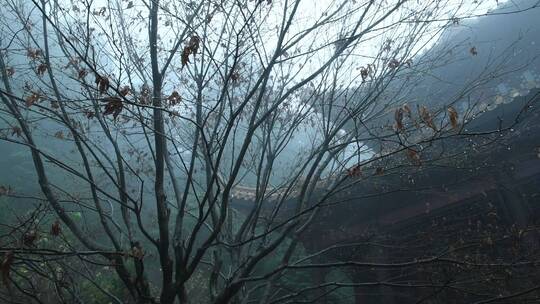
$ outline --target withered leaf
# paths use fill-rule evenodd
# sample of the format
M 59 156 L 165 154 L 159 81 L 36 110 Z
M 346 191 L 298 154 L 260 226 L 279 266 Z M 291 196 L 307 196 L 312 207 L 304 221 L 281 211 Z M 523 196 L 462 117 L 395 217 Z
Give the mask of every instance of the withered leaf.
M 26 97 L 25 102 L 26 106 L 29 107 L 31 106 L 40 100 L 41 97 L 39 93 L 35 92 L 33 92 L 28 96 Z
M 125 85 L 127 86 L 122 87 L 119 92 L 121 96 L 125 96 L 124 97 L 130 94 L 131 90 L 129 86 Z
M 181 97 L 179 93 L 177 91 L 173 91 L 169 97 L 168 96 L 169 105 L 172 106 L 176 105 L 177 104 L 181 101 Z
M 239 80 L 240 79 L 240 75 L 238 71 L 234 71 L 231 75 L 231 79 L 233 83 L 237 83 Z
M 395 59 L 390 60 L 389 64 L 388 62 L 388 67 L 391 69 L 395 69 L 399 67 L 400 63 L 397 59 L 393 58 Z
M 404 104 L 402 107 L 402 108 L 404 112 L 404 114 L 405 112 L 410 119 L 412 115 L 412 112 L 410 108 L 407 104 Z
M 141 88 L 140 94 L 142 94 L 140 95 L 146 97 L 150 96 L 150 87 L 148 85 L 144 84 L 143 84 Z
M 109 79 L 106 77 L 98 75 L 96 75 L 95 85 L 96 84 L 100 93 L 101 94 L 105 93 L 108 90 L 109 86 Z
M 459 123 L 458 122 L 458 114 L 456 110 L 452 107 L 450 106 L 447 110 L 448 112 L 451 124 L 454 129 L 458 128 Z
M 189 47 L 187 45 L 183 50 L 181 56 L 181 63 L 183 68 L 187 63 L 191 62 L 189 60 L 189 56 L 191 51 Z
M 0 270 L 2 274 L 2 278 L 3 284 L 7 287 L 9 286 L 11 269 L 14 259 L 14 255 L 13 251 L 7 251 L 4 255 L 4 257 L 1 265 Z
M 93 15 L 98 16 L 105 16 L 107 7 L 102 7 L 98 10 L 94 10 L 93 13 Z
M 195 55 L 199 52 L 198 51 L 200 44 L 200 39 L 197 35 L 193 35 L 190 39 L 186 46 L 184 47 L 181 55 L 181 59 L 182 67 L 183 67 L 188 63 L 190 62 L 188 57 L 192 54 Z
M 433 121 L 433 119 L 428 109 L 424 106 L 423 105 L 420 109 L 420 116 L 422 120 L 427 126 L 435 131 L 437 131 L 437 129 Z
M 21 137 L 22 135 L 22 131 L 20 127 L 16 126 L 12 127 L 12 132 L 11 134 L 12 136 L 15 135 L 18 137 Z
M 364 81 L 368 78 L 369 74 L 369 69 L 367 68 L 361 67 L 360 72 L 362 80 L 362 82 L 366 82 Z
M 39 49 L 28 48 L 27 51 L 27 57 L 31 59 L 32 60 L 36 60 L 40 58 L 42 53 L 41 54 L 41 50 Z
M 116 119 L 118 115 L 119 115 L 123 108 L 123 103 L 121 99 L 117 97 L 110 97 L 105 99 L 105 103 L 106 101 L 107 103 L 105 106 L 105 110 L 102 115 L 108 115 L 112 114 L 115 119 Z
M 395 115 L 396 128 L 398 131 L 402 131 L 404 129 L 403 120 L 403 109 L 401 108 L 397 108 L 399 109 L 396 109 L 395 113 L 394 117 Z
M 70 68 L 68 67 L 73 66 L 75 69 L 79 64 L 79 59 L 75 57 L 73 57 L 69 59 L 68 64 L 63 68 Z
M 57 131 L 54 135 L 54 137 L 60 139 L 64 139 L 64 136 L 62 131 Z
M 33 230 L 30 230 L 23 235 L 23 244 L 26 246 L 33 246 L 36 240 L 38 239 L 38 235 L 36 231 L 36 230 L 31 229 Z
M 82 68 L 78 70 L 78 79 L 84 79 L 87 75 L 88 73 L 86 69 Z
M 56 236 L 60 235 L 61 231 L 60 223 L 59 220 L 55 220 L 55 221 L 51 226 L 51 235 Z
M 43 76 L 45 72 L 46 72 L 48 68 L 47 64 L 43 63 L 41 63 L 37 68 L 36 72 L 38 75 L 39 76 Z
M 409 59 L 405 62 L 408 68 L 411 68 L 413 64 L 413 60 L 411 59 Z
M 96 114 L 92 111 L 85 111 L 85 114 L 88 119 L 92 119 L 95 115 Z
M 351 168 L 347 169 L 347 176 L 352 177 L 358 177 L 362 175 L 361 168 L 361 166 L 359 165 L 357 165 Z
M 133 246 L 132 249 L 132 256 L 137 259 L 140 260 L 141 260 L 144 258 L 145 254 L 143 249 L 137 241 Z
M 199 46 L 200 42 L 200 38 L 198 36 L 194 35 L 190 38 L 189 44 L 190 50 L 191 48 L 191 53 L 195 55 L 198 53 Z
M 14 67 L 10 67 L 6 68 L 6 73 L 8 77 L 12 77 L 14 75 L 15 71 Z
M 411 162 L 412 162 L 416 165 L 421 165 L 421 161 L 418 152 L 413 149 L 408 148 L 406 151 L 407 155 L 407 156 Z

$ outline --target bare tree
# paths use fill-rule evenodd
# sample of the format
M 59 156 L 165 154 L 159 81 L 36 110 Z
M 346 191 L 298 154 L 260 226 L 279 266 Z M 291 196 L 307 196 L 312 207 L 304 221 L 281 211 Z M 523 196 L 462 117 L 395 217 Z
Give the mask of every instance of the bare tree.
M 309 252 L 302 243 L 303 236 L 321 214 L 344 201 L 339 195 L 383 175 L 442 164 L 458 157 L 462 151 L 440 148 L 441 141 L 481 138 L 485 150 L 510 126 L 481 134 L 467 131 L 466 122 L 480 111 L 478 104 L 461 102 L 487 80 L 504 76 L 510 69 L 497 57 L 488 64 L 501 66 L 468 82 L 458 93 L 435 105 L 408 103 L 417 83 L 448 55 L 426 51 L 446 28 L 472 16 L 479 4 L 451 1 L 332 1 L 316 3 L 305 1 L 112 1 L 4 0 L 0 57 L 3 142 L 24 146 L 34 172 L 26 180 L 40 189 L 2 186 L 2 195 L 32 207 L 4 225 L 2 273 L 5 289 L 1 296 L 5 302 L 85 303 L 96 297 L 114 303 L 249 303 L 312 302 L 334 296 L 345 302 L 352 300 L 340 292 L 354 287 L 387 286 L 427 288 L 435 294 L 444 289 L 459 289 L 453 282 L 415 284 L 413 279 L 384 282 L 369 277 L 365 282 L 350 282 L 343 268 L 400 268 L 463 265 L 451 256 L 458 248 L 425 257 L 415 251 L 407 261 L 378 261 L 320 262 L 329 251 L 353 244 L 328 245 Z M 314 277 L 317 271 L 337 270 L 338 278 L 332 281 Z M 468 56 L 478 56 L 479 49 L 466 46 Z M 120 285 L 111 291 L 110 280 Z M 499 270 L 504 262 L 491 265 Z

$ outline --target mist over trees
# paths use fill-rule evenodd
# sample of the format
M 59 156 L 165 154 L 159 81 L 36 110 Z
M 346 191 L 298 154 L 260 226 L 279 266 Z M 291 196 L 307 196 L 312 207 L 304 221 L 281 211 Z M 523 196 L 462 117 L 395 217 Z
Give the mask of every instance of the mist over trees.
M 430 1 L 294 1 L 42 0 L 0 0 L 0 215 L 0 303 L 520 303 L 536 303 L 540 298 L 539 272 L 538 193 L 540 151 L 538 109 L 540 81 L 540 3 L 536 0 L 502 2 L 438 0 Z

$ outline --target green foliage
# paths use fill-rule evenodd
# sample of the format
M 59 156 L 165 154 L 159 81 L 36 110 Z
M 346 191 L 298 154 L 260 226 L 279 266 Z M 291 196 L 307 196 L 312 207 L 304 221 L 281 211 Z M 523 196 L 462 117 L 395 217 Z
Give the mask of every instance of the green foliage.
M 81 298 L 87 300 L 89 304 L 99 304 L 114 303 L 110 297 L 100 290 L 100 288 L 109 293 L 120 299 L 125 298 L 125 287 L 123 283 L 112 269 L 106 269 L 95 272 L 95 282 L 99 284 L 99 288 L 93 283 L 88 280 L 83 281 L 80 286 Z

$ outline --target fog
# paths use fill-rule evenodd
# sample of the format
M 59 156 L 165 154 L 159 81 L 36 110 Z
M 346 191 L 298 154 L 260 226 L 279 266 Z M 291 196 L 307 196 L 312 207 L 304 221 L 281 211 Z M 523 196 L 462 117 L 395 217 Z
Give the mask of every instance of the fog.
M 1 9 L 4 19 L 0 27 L 0 98 L 0 243 L 1 271 L 0 303 L 522 303 L 539 303 L 540 143 L 540 4 L 537 0 L 478 2 L 325 1 L 315 4 L 305 1 L 177 1 L 46 1 L 25 3 L 7 0 Z

